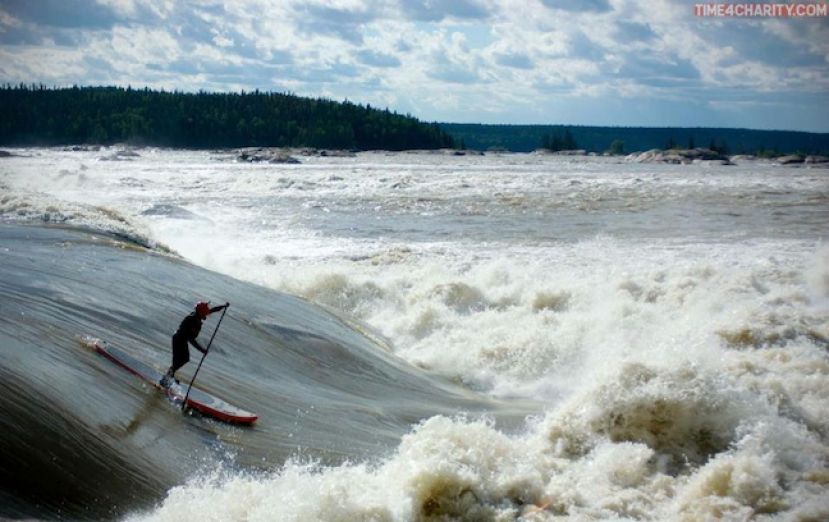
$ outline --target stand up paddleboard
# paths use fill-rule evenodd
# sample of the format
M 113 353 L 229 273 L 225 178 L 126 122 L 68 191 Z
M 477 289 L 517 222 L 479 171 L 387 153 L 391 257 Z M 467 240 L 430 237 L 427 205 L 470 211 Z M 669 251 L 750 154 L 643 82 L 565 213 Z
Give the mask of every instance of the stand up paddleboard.
M 180 405 L 185 399 L 185 390 L 182 386 L 175 384 L 165 387 L 160 384 L 162 373 L 145 363 L 138 360 L 103 341 L 95 339 L 89 340 L 88 345 L 98 353 L 138 377 L 162 391 L 175 403 Z M 190 391 L 186 406 L 204 414 L 225 422 L 250 425 L 259 418 L 256 414 L 240 409 L 197 388 L 193 387 Z

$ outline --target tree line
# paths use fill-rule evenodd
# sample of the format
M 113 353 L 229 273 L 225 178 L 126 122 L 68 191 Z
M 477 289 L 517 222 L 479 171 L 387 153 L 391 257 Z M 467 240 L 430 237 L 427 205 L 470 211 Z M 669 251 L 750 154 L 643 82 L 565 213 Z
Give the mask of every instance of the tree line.
M 578 145 L 569 129 L 564 129 L 564 133 L 560 134 L 551 132 L 543 133 L 540 144 L 541 148 L 551 151 L 574 150 L 579 149 Z
M 0 145 L 110 144 L 124 142 L 146 145 L 191 148 L 215 148 L 251 146 L 304 147 L 371 150 L 435 149 L 454 146 L 454 139 L 435 123 L 424 123 L 413 117 L 349 102 L 340 102 L 319 98 L 315 99 L 277 92 L 199 93 L 115 87 L 87 87 L 51 88 L 40 85 L 3 85 L 0 89 Z
M 479 150 L 501 150 L 517 152 L 529 152 L 541 147 L 553 150 L 560 146 L 559 150 L 575 148 L 598 153 L 608 152 L 617 154 L 656 149 L 707 147 L 725 154 L 753 154 L 764 156 L 794 153 L 829 155 L 829 133 L 817 133 L 794 131 L 694 127 L 690 128 L 666 127 L 610 127 L 567 125 L 504 125 L 441 123 L 441 127 L 458 141 L 462 140 L 467 148 Z M 565 147 L 564 140 L 568 133 L 572 139 Z
M 719 140 L 711 139 L 706 148 L 723 155 L 727 155 L 731 153 L 730 147 L 724 139 Z M 673 136 L 670 136 L 664 147 L 665 150 L 677 149 L 681 149 L 684 147 L 675 141 Z M 683 148 L 692 149 L 697 148 L 697 145 L 692 135 L 687 138 L 687 145 Z M 744 149 L 741 153 L 747 153 Z M 755 153 L 758 151 L 750 151 Z

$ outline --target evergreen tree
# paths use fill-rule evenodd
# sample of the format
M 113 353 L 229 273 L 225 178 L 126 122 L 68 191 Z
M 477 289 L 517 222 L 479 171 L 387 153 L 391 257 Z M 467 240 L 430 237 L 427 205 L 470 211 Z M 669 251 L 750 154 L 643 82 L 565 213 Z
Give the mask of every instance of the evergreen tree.
M 352 149 L 431 149 L 455 146 L 453 139 L 436 124 L 423 123 L 414 118 L 348 102 L 340 103 L 324 99 L 309 99 L 287 94 L 256 91 L 248 93 L 188 93 L 112 87 L 79 87 L 50 89 L 43 86 L 0 86 L 0 144 L 52 144 L 85 143 L 107 144 L 126 142 L 151 145 L 194 148 L 257 146 L 303 146 Z
M 550 150 L 555 152 L 556 151 L 564 150 L 563 149 L 563 144 L 561 138 L 557 135 L 556 135 L 552 137 L 550 146 Z
M 624 154 L 624 142 L 616 138 L 611 144 L 607 152 L 613 155 L 620 155 Z
M 731 146 L 731 150 L 752 153 L 758 150 L 761 145 L 768 149 L 790 152 L 800 150 L 813 155 L 829 155 L 829 133 L 718 128 L 704 128 L 686 129 L 666 127 L 614 127 L 592 126 L 508 125 L 442 123 L 440 128 L 458 138 L 464 137 L 467 147 L 485 151 L 492 146 L 518 152 L 525 152 L 548 146 L 546 136 L 561 135 L 566 127 L 578 143 L 577 148 L 598 152 L 605 152 L 614 139 L 623 140 L 626 152 L 663 148 L 670 137 L 681 136 L 681 146 L 685 148 L 690 134 L 694 147 L 705 147 L 713 137 L 718 145 L 724 139 Z
M 575 150 L 578 148 L 577 144 L 572 135 L 569 129 L 565 129 L 564 136 L 562 140 L 562 150 Z

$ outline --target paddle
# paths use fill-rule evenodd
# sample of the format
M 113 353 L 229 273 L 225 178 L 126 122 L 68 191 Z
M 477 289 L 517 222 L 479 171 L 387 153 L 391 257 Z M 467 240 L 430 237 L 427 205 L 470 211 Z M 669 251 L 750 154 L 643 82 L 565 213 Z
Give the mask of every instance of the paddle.
M 223 311 L 218 323 L 209 341 L 204 353 L 198 366 L 191 380 L 186 394 L 184 400 L 182 404 L 182 411 L 184 411 L 187 405 L 187 400 L 189 396 L 192 386 L 196 379 L 196 377 L 210 349 L 212 343 L 224 317 L 229 304 L 222 310 Z

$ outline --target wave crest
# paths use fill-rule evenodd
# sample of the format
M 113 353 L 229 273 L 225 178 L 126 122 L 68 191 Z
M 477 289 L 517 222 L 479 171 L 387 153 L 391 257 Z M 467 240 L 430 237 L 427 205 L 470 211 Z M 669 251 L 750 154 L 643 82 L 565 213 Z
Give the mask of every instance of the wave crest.
M 42 193 L 16 190 L 12 192 L 5 186 L 0 185 L 7 193 L 0 198 L 0 221 L 8 223 L 25 224 L 43 224 L 67 226 L 91 231 L 116 237 L 118 239 L 141 247 L 169 254 L 177 255 L 175 251 L 153 238 L 149 230 L 134 218 L 125 215 L 119 211 L 105 206 L 99 206 L 63 201 Z

